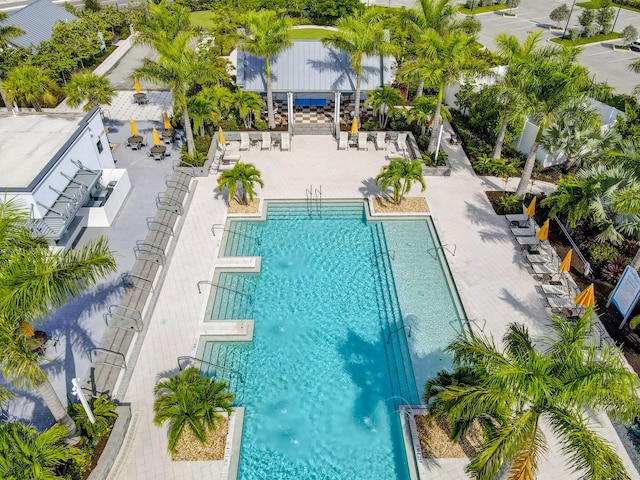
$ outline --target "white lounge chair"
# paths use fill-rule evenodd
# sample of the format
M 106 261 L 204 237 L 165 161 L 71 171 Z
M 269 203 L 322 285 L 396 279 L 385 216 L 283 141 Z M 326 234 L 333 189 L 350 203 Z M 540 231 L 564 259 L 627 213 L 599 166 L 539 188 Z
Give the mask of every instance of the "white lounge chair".
M 398 150 L 403 151 L 407 150 L 406 140 L 407 138 L 407 133 L 399 133 L 397 139 L 396 143 Z
M 375 139 L 375 146 L 377 150 L 385 150 L 387 149 L 386 136 L 385 132 L 377 132 Z
M 554 298 L 567 296 L 569 292 L 567 288 L 561 285 L 542 284 L 542 289 L 545 296 Z
M 338 149 L 348 150 L 348 132 L 340 132 L 338 144 Z
M 290 150 L 290 142 L 289 133 L 282 133 L 281 136 L 281 140 L 280 147 L 281 151 L 286 150 Z
M 368 150 L 368 134 L 365 132 L 362 132 L 358 133 L 358 150 Z
M 239 150 L 249 150 L 250 148 L 250 140 L 248 132 L 241 132 L 240 135 L 240 143 Z
M 505 216 L 505 217 L 509 223 L 513 226 L 524 227 L 528 225 L 530 218 L 528 215 L 524 214 L 510 214 L 506 215 Z
M 534 227 L 533 225 L 533 221 L 531 221 L 529 225 L 525 227 L 521 228 L 522 227 L 511 227 L 511 232 L 516 236 L 534 236 L 536 232 Z
M 406 159 L 405 153 L 403 152 L 398 152 L 390 151 L 386 156 L 387 159 L 389 160 Z
M 271 150 L 271 136 L 269 132 L 262 132 L 262 137 L 261 150 Z
M 522 248 L 526 248 L 531 251 L 535 249 L 541 245 L 540 240 L 535 236 L 515 236 L 516 240 Z

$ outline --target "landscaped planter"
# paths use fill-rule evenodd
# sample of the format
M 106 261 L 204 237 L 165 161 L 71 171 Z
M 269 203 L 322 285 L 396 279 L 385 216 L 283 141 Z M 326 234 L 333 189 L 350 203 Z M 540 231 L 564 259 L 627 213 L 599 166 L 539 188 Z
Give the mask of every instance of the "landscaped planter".
M 176 166 L 174 171 L 184 173 L 193 177 L 205 177 L 209 175 L 210 169 L 213 162 L 214 157 L 218 142 L 219 135 L 216 131 L 212 138 L 212 141 L 210 145 L 208 153 L 207 158 L 203 166 L 199 167 L 195 166 Z
M 121 448 L 127 432 L 131 418 L 131 410 L 129 405 L 120 405 L 115 409 L 118 416 L 113 427 L 106 445 L 96 466 L 88 477 L 89 480 L 103 480 L 107 478 Z

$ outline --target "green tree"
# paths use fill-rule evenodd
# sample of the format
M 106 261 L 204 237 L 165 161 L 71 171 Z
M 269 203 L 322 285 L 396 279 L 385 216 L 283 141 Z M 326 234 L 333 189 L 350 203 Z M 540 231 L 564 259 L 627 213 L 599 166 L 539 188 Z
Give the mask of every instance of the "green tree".
M 426 97 L 422 96 L 414 99 L 412 107 L 407 114 L 407 119 L 419 125 L 421 129 L 421 135 L 425 135 L 427 126 L 430 124 L 433 118 L 437 107 L 438 101 L 437 97 Z M 440 108 L 440 113 L 443 118 L 447 119 L 451 119 L 451 114 L 447 108 L 442 104 Z
M 245 128 L 251 128 L 254 117 L 259 117 L 261 109 L 264 107 L 264 103 L 258 95 L 252 92 L 247 92 L 240 90 L 233 95 L 233 106 L 237 109 L 240 116 L 243 120 Z
M 611 2 L 608 0 L 600 0 L 600 8 L 597 9 L 596 19 L 595 19 L 597 23 L 600 27 L 600 33 L 607 34 L 611 32 L 612 25 L 615 15 L 615 9 L 611 6 Z
M 268 125 L 270 129 L 275 128 L 275 119 L 273 105 L 273 97 L 270 59 L 291 46 L 290 36 L 293 24 L 290 19 L 272 10 L 263 10 L 258 12 L 251 12 L 247 14 L 244 20 L 246 28 L 246 35 L 238 43 L 239 50 L 246 52 L 257 57 L 265 59 L 265 69 L 267 101 Z
M 231 414 L 234 397 L 232 393 L 227 392 L 228 384 L 204 377 L 200 373 L 196 367 L 190 367 L 172 378 L 158 383 L 154 388 L 154 393 L 157 397 L 154 403 L 154 423 L 159 426 L 168 422 L 168 450 L 172 453 L 176 453 L 176 448 L 185 428 L 188 428 L 199 441 L 204 444 L 206 440 L 207 431 L 213 431 L 218 421 L 222 418 L 221 411 Z
M 568 6 L 566 4 L 562 4 L 551 11 L 549 16 L 552 21 L 556 22 L 556 28 L 559 28 L 560 22 L 564 22 L 569 19 L 570 13 Z
M 85 454 L 77 448 L 65 444 L 66 429 L 60 425 L 55 425 L 41 433 L 33 426 L 28 426 L 20 422 L 16 423 L 2 422 L 0 426 L 0 477 L 7 479 L 22 479 L 45 480 L 61 479 L 65 478 L 58 473 L 67 462 L 82 459 Z
M 247 205 L 248 201 L 252 201 L 254 197 L 254 190 L 256 183 L 262 187 L 265 185 L 260 177 L 260 171 L 256 169 L 254 165 L 238 162 L 233 169 L 223 172 L 218 179 L 218 190 L 221 191 L 225 188 L 229 191 L 229 203 L 233 197 L 239 204 Z M 240 195 L 235 195 L 238 189 L 240 190 Z
M 229 113 L 229 109 L 233 104 L 234 98 L 234 94 L 226 87 L 215 85 L 211 87 L 206 87 L 202 90 L 202 94 L 213 103 L 213 113 L 214 123 L 218 123 L 221 119 L 226 117 Z
M 5 50 L 11 41 L 25 33 L 22 29 L 15 25 L 10 24 L 6 24 L 8 17 L 7 13 L 4 12 L 0 12 L 0 50 Z M 10 105 L 0 81 L 0 95 L 5 105 L 8 109 Z
M 356 74 L 355 104 L 354 119 L 360 122 L 360 101 L 363 67 L 362 62 L 365 55 L 388 55 L 394 53 L 394 47 L 387 41 L 383 25 L 374 11 L 367 11 L 352 17 L 342 18 L 336 23 L 337 31 L 330 32 L 323 41 L 323 45 L 337 48 L 350 55 L 351 67 Z
M 115 411 L 117 406 L 111 402 L 107 396 L 104 394 L 88 400 L 90 407 L 95 419 L 95 423 L 91 423 L 84 408 L 81 403 L 75 403 L 70 406 L 70 415 L 74 421 L 82 436 L 94 441 L 98 441 L 108 433 L 109 428 L 118 416 Z
M 83 108 L 84 111 L 89 111 L 94 107 L 103 104 L 110 105 L 113 98 L 116 95 L 114 90 L 111 86 L 108 78 L 97 75 L 91 72 L 73 74 L 70 80 L 63 89 L 67 97 L 66 101 L 71 107 L 76 107 L 84 103 Z
M 368 93 L 368 97 L 365 102 L 365 106 L 373 105 L 373 113 L 378 116 L 378 121 L 380 129 L 385 129 L 388 121 L 389 115 L 395 111 L 398 105 L 404 104 L 404 99 L 398 90 L 389 86 L 382 86 Z
M 187 100 L 187 107 L 190 117 L 193 121 L 193 126 L 200 136 L 204 135 L 205 131 L 205 125 L 212 122 L 215 106 L 214 102 L 200 91 L 196 96 L 190 97 Z
M 475 57 L 474 53 L 477 49 L 477 44 L 473 38 L 463 33 L 453 33 L 443 37 L 433 30 L 428 30 L 421 39 L 421 54 L 418 58 L 404 64 L 397 74 L 402 78 L 417 80 L 421 79 L 437 88 L 437 103 L 431 126 L 432 132 L 438 132 L 441 122 L 441 109 L 443 101 L 444 90 L 446 86 L 459 81 L 464 76 L 469 76 L 480 73 L 486 70 L 486 64 Z M 429 154 L 435 152 L 438 135 L 431 135 L 428 150 Z
M 430 414 L 436 416 L 444 413 L 454 429 L 454 440 L 466 432 L 476 418 L 484 428 L 485 440 L 480 451 L 472 459 L 466 470 L 476 479 L 495 479 L 502 468 L 508 467 L 508 479 L 534 478 L 539 458 L 545 450 L 546 443 L 540 424 L 544 419 L 559 439 L 563 450 L 569 457 L 569 464 L 575 472 L 583 472 L 583 478 L 597 479 L 604 478 L 629 479 L 624 466 L 609 443 L 592 429 L 587 415 L 592 411 L 604 411 L 614 418 L 629 421 L 638 413 L 637 376 L 625 368 L 618 348 L 606 345 L 599 347 L 590 340 L 592 309 L 588 309 L 580 319 L 572 320 L 553 315 L 551 321 L 551 333 L 536 345 L 524 325 L 510 324 L 502 343 L 505 347 L 499 348 L 493 340 L 482 336 L 459 337 L 446 349 L 454 355 L 454 367 L 472 369 L 477 377 L 473 386 L 462 383 L 446 386 L 434 396 Z
M 625 26 L 621 33 L 621 38 L 623 39 L 624 45 L 628 45 L 630 43 L 634 41 L 638 38 L 638 31 L 636 27 L 632 25 L 628 25 L 626 26 Z
M 420 183 L 423 192 L 426 188 L 426 184 L 422 175 L 422 165 L 419 159 L 411 161 L 404 159 L 394 159 L 387 165 L 383 166 L 382 170 L 374 179 L 375 183 L 380 185 L 381 190 L 384 192 L 390 187 L 392 188 L 392 195 L 393 201 L 397 206 L 404 199 L 404 195 L 411 189 L 412 184 L 416 183 Z
M 56 104 L 58 88 L 56 84 L 46 73 L 34 66 L 28 65 L 16 67 L 8 72 L 3 85 L 7 98 L 10 103 L 16 103 L 20 106 L 30 105 L 38 112 L 42 112 L 42 104 Z
M 115 260 L 104 237 L 86 244 L 81 248 L 64 251 L 53 251 L 40 239 L 33 236 L 27 227 L 29 216 L 18 204 L 15 199 L 0 201 L 0 365 L 4 377 L 18 387 L 29 388 L 35 387 L 57 422 L 64 424 L 72 435 L 75 430 L 75 425 L 56 394 L 39 362 L 41 356 L 33 346 L 33 339 L 28 336 L 21 327 L 23 323 L 31 324 L 48 315 L 51 309 L 63 305 L 96 284 L 100 280 L 116 270 Z
M 100 9 L 100 5 L 98 1 L 99 0 L 84 0 L 84 9 L 85 11 L 98 12 Z

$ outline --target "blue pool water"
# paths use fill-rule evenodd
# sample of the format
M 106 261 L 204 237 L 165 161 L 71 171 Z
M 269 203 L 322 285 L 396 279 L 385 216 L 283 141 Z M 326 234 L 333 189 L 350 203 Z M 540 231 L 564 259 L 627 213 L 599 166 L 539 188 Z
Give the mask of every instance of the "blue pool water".
M 397 406 L 404 403 L 419 404 L 423 377 L 449 365 L 449 359 L 441 352 L 456 332 L 447 322 L 456 315 L 446 282 L 415 278 L 414 266 L 423 265 L 419 273 L 444 277 L 437 258 L 427 253 L 434 244 L 425 221 L 366 222 L 363 203 L 337 204 L 328 202 L 310 209 L 304 204 L 269 204 L 267 222 L 232 222 L 226 244 L 225 255 L 261 255 L 261 274 L 221 273 L 216 282 L 228 288 L 215 291 L 211 319 L 253 318 L 255 322 L 254 342 L 241 344 L 206 342 L 200 354 L 204 360 L 241 373 L 228 379 L 245 413 L 239 478 L 243 480 L 264 479 L 407 479 L 408 475 Z M 424 332 L 424 298 L 432 303 L 445 305 L 434 310 L 447 319 L 429 335 Z M 412 334 L 408 339 L 399 298 L 417 296 L 419 300 L 410 302 Z M 404 233 L 425 236 L 415 247 L 408 248 Z M 393 273 L 396 268 L 406 284 L 399 296 Z M 416 285 L 444 290 L 426 293 Z M 422 257 L 419 261 L 410 252 L 414 250 Z M 423 271 L 430 264 L 436 273 Z M 414 371 L 410 357 L 419 363 Z

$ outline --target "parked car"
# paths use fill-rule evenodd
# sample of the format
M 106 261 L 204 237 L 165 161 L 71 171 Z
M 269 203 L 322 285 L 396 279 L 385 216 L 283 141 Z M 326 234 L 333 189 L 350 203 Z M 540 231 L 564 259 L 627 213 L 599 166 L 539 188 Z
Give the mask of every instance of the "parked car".
M 452 133 L 450 139 L 450 144 L 455 145 L 462 144 L 460 136 L 458 134 Z
M 640 39 L 635 40 L 637 41 L 632 42 L 628 45 L 629 49 L 633 50 L 634 51 L 640 51 Z

